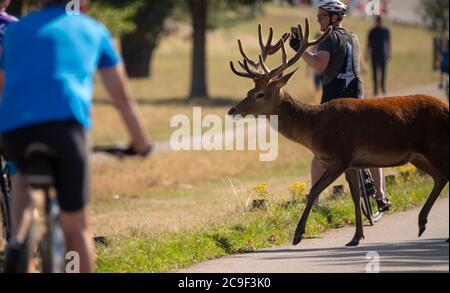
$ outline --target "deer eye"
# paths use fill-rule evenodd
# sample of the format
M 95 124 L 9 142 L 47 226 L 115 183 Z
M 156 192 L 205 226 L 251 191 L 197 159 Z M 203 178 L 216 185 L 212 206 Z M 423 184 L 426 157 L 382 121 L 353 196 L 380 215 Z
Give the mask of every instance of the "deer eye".
M 258 94 L 256 98 L 259 99 L 264 98 L 264 94 L 263 93 L 259 93 L 261 94 Z

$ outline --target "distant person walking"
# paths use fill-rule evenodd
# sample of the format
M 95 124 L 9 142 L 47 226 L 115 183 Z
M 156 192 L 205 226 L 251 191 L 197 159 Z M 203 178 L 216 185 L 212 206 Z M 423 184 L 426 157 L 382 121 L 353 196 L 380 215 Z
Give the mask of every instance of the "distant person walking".
M 368 54 L 370 57 L 372 62 L 373 80 L 373 92 L 374 96 L 377 96 L 379 92 L 379 88 L 381 87 L 381 91 L 383 95 L 386 94 L 386 75 L 388 62 L 391 57 L 391 39 L 390 32 L 388 28 L 384 26 L 382 17 L 377 15 L 376 20 L 376 26 L 370 30 L 368 37 Z
M 447 83 L 448 83 L 449 65 L 449 55 L 448 40 L 443 42 L 443 46 L 438 57 L 437 64 L 437 65 L 440 70 L 440 74 L 439 89 L 443 89 L 444 87 L 444 83 L 447 78 Z M 448 84 L 446 85 L 448 88 Z

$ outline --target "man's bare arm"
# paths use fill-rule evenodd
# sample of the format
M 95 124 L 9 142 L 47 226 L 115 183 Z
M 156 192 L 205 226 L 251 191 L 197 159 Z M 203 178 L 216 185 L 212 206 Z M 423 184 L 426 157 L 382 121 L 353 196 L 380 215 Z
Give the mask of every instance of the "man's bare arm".
M 322 74 L 325 71 L 329 64 L 330 58 L 330 53 L 326 51 L 319 51 L 316 56 L 306 51 L 302 57 L 305 62 L 318 73 Z
M 143 124 L 138 113 L 136 104 L 130 97 L 127 78 L 122 64 L 112 68 L 102 69 L 99 70 L 104 84 L 107 90 L 111 96 L 114 104 L 121 116 L 131 137 L 133 147 L 135 151 L 142 154 L 147 152 L 150 146 L 149 141 L 143 127 Z

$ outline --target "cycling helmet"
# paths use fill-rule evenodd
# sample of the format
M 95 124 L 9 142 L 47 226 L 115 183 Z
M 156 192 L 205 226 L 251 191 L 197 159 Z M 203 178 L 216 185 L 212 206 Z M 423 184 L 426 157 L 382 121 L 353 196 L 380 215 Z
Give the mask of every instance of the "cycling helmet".
M 342 2 L 338 0 L 322 0 L 318 2 L 318 7 L 323 9 L 329 12 L 330 13 L 335 13 L 342 17 L 346 15 L 345 14 L 347 10 L 347 5 Z

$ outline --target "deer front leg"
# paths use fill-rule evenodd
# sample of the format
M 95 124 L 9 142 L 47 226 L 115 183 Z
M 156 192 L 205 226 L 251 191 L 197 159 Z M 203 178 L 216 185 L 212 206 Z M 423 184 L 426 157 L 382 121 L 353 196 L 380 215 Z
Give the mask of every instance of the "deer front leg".
M 307 205 L 298 225 L 294 236 L 293 245 L 296 245 L 300 243 L 305 232 L 306 223 L 313 205 L 316 200 L 320 194 L 338 178 L 342 175 L 347 168 L 341 163 L 334 163 L 329 166 L 321 177 L 318 181 L 312 188 L 310 192 L 308 197 L 308 201 Z
M 425 231 L 426 229 L 426 225 L 428 222 L 428 217 L 429 213 L 435 202 L 441 193 L 448 181 L 446 179 L 442 179 L 438 178 L 440 179 L 434 179 L 434 187 L 430 195 L 422 209 L 419 215 L 419 237 L 421 237 Z
M 358 175 L 358 170 L 347 170 L 346 175 L 346 179 L 349 183 L 351 194 L 354 204 L 355 208 L 356 224 L 356 231 L 354 236 L 351 242 L 345 245 L 350 247 L 359 245 L 361 239 L 364 239 L 363 226 L 362 220 L 361 201 L 359 184 Z
M 420 238 L 425 231 L 429 213 L 432 207 L 444 188 L 448 181 L 448 175 L 447 177 L 443 174 L 434 166 L 439 165 L 441 159 L 433 160 L 438 162 L 433 165 L 426 158 L 422 157 L 416 157 L 411 163 L 415 166 L 428 174 L 432 177 L 434 181 L 434 185 L 433 189 L 421 211 L 419 215 L 419 236 Z

